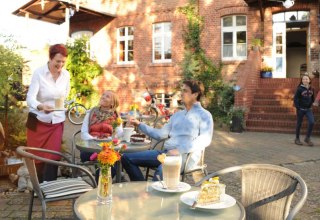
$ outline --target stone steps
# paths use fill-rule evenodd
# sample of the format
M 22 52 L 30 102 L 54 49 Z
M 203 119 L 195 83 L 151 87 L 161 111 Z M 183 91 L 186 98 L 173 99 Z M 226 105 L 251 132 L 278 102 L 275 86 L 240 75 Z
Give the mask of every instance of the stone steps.
M 246 125 L 246 130 L 250 131 L 284 133 L 295 133 L 296 119 L 296 110 L 293 103 L 293 97 L 300 79 L 296 78 L 291 78 L 287 79 L 259 79 L 259 88 L 254 96 L 252 105 L 249 110 Z M 320 118 L 320 112 L 318 107 L 313 107 L 315 119 Z M 318 79 L 312 81 L 313 88 L 315 89 L 315 93 L 319 90 Z M 320 123 L 315 122 L 314 133 L 316 134 L 320 134 Z M 306 118 L 304 120 L 301 133 L 305 133 L 307 128 Z

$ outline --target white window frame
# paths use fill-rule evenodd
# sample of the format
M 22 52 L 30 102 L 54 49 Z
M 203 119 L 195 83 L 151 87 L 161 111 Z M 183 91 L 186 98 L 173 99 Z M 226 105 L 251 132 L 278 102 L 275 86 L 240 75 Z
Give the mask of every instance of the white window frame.
M 128 44 L 129 46 L 128 42 L 134 40 L 134 35 L 129 35 L 128 33 L 128 29 L 132 27 L 134 32 L 134 28 L 131 26 L 126 26 L 124 27 L 117 28 L 117 63 L 120 64 L 134 64 L 134 59 L 131 61 L 128 60 L 129 56 L 128 55 L 129 53 Z M 124 57 L 125 58 L 124 61 L 120 60 L 120 42 L 123 41 L 125 42 L 125 46 L 124 51 L 125 52 Z M 124 28 L 125 30 L 125 34 L 124 36 L 120 36 L 120 30 Z
M 248 24 L 246 15 L 229 15 L 231 16 L 226 16 L 221 18 L 221 56 L 223 61 L 243 60 L 246 60 L 247 58 L 247 47 L 248 43 L 247 32 L 247 24 Z M 233 36 L 233 46 L 232 44 L 233 50 L 233 56 L 231 57 L 223 57 L 224 41 L 224 40 L 223 36 L 224 32 L 232 32 Z M 244 56 L 239 56 L 236 54 L 237 50 L 237 35 L 236 33 L 240 31 L 245 31 L 246 33 L 246 48 L 245 46 L 246 55 Z M 246 25 L 244 26 L 236 26 L 236 17 L 239 16 L 244 16 L 246 19 Z M 228 27 L 223 27 L 223 19 L 227 17 L 232 17 L 232 26 Z
M 169 24 L 171 25 L 171 29 L 172 27 L 172 23 L 170 22 L 161 22 L 161 23 L 157 23 L 153 24 L 153 28 L 152 47 L 152 59 L 153 63 L 168 63 L 172 62 L 172 59 L 167 59 L 165 59 L 165 49 L 164 47 L 165 43 L 165 39 L 169 37 L 171 40 L 171 46 L 170 44 L 171 52 L 171 58 L 172 58 L 172 28 L 170 32 L 165 32 L 165 30 L 164 25 Z M 161 39 L 161 59 L 155 59 L 155 38 L 157 38 L 160 37 Z M 161 30 L 159 33 L 155 33 L 155 25 L 159 25 L 160 24 L 161 26 Z

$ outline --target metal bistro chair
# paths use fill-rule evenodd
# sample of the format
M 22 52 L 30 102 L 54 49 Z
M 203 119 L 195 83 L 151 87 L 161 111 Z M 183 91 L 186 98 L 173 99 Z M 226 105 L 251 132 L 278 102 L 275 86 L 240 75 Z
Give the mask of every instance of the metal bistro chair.
M 188 164 L 191 157 L 193 153 L 193 152 L 187 154 L 186 162 L 185 162 L 183 170 L 181 176 L 181 181 L 184 182 L 187 175 L 189 175 L 197 171 L 201 171 L 204 176 L 208 175 L 207 169 L 207 164 L 205 164 L 204 159 L 205 154 L 205 150 L 204 148 L 201 152 L 201 158 L 198 164 L 198 165 L 191 169 L 188 169 Z
M 238 171 L 241 171 L 241 181 L 242 187 L 241 194 L 241 200 L 246 212 L 246 220 L 277 220 L 279 219 L 292 220 L 305 203 L 308 192 L 306 182 L 295 172 L 286 168 L 269 164 L 246 164 L 243 165 L 226 168 L 208 175 L 194 185 L 200 186 L 202 182 L 216 176 L 219 176 Z M 301 195 L 300 199 L 290 211 L 291 203 L 298 184 L 300 185 Z
M 87 166 L 88 168 L 92 166 L 93 166 L 96 171 L 98 162 L 96 161 L 88 161 L 82 162 L 78 156 L 77 158 L 76 152 L 79 150 L 76 147 L 76 136 L 80 134 L 81 132 L 81 130 L 79 130 L 75 132 L 72 137 L 72 144 L 71 157 L 72 163 L 76 165 Z M 77 174 L 76 170 L 72 169 L 73 173 L 72 171 L 73 177 L 74 177 L 78 176 L 78 172 Z
M 89 171 L 82 167 L 77 165 L 72 164 L 69 158 L 59 152 L 43 149 L 31 147 L 20 146 L 16 149 L 17 153 L 23 157 L 28 170 L 30 175 L 30 179 L 33 186 L 33 190 L 31 194 L 28 215 L 28 219 L 30 220 L 32 215 L 33 203 L 35 193 L 41 201 L 42 209 L 42 219 L 44 220 L 46 217 L 46 202 L 53 201 L 61 200 L 72 199 L 79 197 L 83 193 L 89 191 L 96 187 L 96 183 L 93 177 Z M 59 166 L 65 166 L 74 169 L 78 169 L 87 174 L 92 184 L 89 184 L 81 178 L 73 178 L 61 179 L 40 183 L 38 179 L 34 160 L 42 161 L 42 162 L 51 164 Z M 64 158 L 68 162 L 66 163 L 52 160 L 37 156 L 28 151 L 35 151 L 58 155 Z

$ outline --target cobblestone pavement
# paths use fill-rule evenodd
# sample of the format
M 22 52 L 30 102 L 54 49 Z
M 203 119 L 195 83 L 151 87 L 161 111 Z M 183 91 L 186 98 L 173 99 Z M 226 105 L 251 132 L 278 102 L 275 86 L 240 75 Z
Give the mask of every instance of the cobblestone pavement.
M 294 135 L 284 134 L 260 133 L 249 132 L 239 133 L 232 133 L 224 131 L 215 131 L 212 143 L 206 150 L 206 162 L 208 166 L 208 171 L 211 172 L 224 168 L 237 165 L 249 163 L 269 163 L 283 166 L 293 170 L 300 174 L 307 184 L 309 192 L 307 201 L 296 219 L 301 220 L 311 220 L 320 219 L 320 177 L 319 173 L 320 167 L 320 137 L 313 137 L 314 147 L 298 146 L 293 143 L 294 139 Z M 29 195 L 25 193 L 13 192 L 8 192 L 4 193 L 0 193 L 0 219 L 26 219 L 29 200 Z M 73 219 L 72 208 L 72 201 L 64 201 L 60 202 L 54 202 L 48 203 L 48 218 L 53 219 Z M 239 189 L 240 183 L 235 184 L 237 176 L 234 176 L 229 179 L 221 179 L 227 184 L 227 193 L 239 198 L 240 193 Z M 72 133 L 81 128 L 66 124 L 65 133 L 66 145 L 70 147 Z M 36 200 L 34 210 L 33 219 L 41 219 L 41 204 Z M 8 181 L 0 180 L 0 184 L 1 188 L 13 188 Z M 297 191 L 294 202 L 299 196 L 299 191 Z

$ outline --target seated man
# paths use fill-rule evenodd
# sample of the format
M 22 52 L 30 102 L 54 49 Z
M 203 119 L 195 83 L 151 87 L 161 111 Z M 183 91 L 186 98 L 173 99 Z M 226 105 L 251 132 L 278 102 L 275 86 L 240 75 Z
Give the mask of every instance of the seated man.
M 201 151 L 211 143 L 213 132 L 213 121 L 211 113 L 204 109 L 199 102 L 204 90 L 203 85 L 199 82 L 190 80 L 183 82 L 182 93 L 182 100 L 185 106 L 185 109 L 174 114 L 163 128 L 159 129 L 153 128 L 135 119 L 130 119 L 130 122 L 139 128 L 144 133 L 157 140 L 168 137 L 170 138 L 164 143 L 164 150 L 151 150 L 133 153 L 126 153 L 122 156 L 121 160 L 123 167 L 129 175 L 131 181 L 142 181 L 145 179 L 139 167 L 157 167 L 153 180 L 156 181 L 158 174 L 162 179 L 162 168 L 161 163 L 157 160 L 157 156 L 162 153 L 171 154 L 182 154 L 183 164 L 184 164 L 187 154 L 187 153 L 194 152 L 188 163 L 188 168 L 191 169 L 195 167 L 199 162 L 201 158 Z

